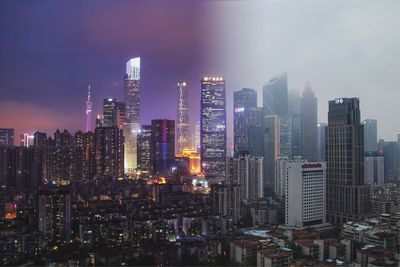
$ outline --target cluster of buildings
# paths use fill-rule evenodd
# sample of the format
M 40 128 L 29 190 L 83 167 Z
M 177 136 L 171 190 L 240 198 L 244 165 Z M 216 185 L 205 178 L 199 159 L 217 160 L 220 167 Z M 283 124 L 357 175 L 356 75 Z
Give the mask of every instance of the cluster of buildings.
M 102 113 L 93 118 L 91 89 L 89 85 L 85 114 L 86 129 L 73 134 L 57 130 L 52 137 L 40 131 L 22 135 L 17 147 L 13 129 L 0 128 L 0 183 L 2 187 L 0 200 L 2 264 L 94 265 L 99 264 L 217 265 L 236 264 L 266 266 L 319 265 L 366 264 L 399 263 L 399 231 L 395 219 L 399 210 L 399 142 L 378 141 L 376 120 L 361 120 L 360 102 L 358 98 L 339 98 L 329 101 L 328 123 L 318 123 L 317 98 L 309 83 L 301 96 L 296 90 L 288 90 L 287 74 L 275 76 L 262 87 L 262 108 L 257 105 L 258 95 L 256 89 L 244 88 L 233 93 L 233 108 L 227 108 L 225 78 L 216 76 L 203 76 L 200 81 L 200 120 L 196 125 L 194 134 L 190 133 L 188 96 L 190 87 L 186 81 L 178 82 L 176 119 L 153 119 L 149 125 L 141 124 L 140 103 L 141 79 L 140 57 L 127 61 L 124 79 L 124 99 L 104 98 Z M 233 152 L 227 151 L 227 112 L 233 112 Z M 248 227 L 257 227 L 247 232 Z

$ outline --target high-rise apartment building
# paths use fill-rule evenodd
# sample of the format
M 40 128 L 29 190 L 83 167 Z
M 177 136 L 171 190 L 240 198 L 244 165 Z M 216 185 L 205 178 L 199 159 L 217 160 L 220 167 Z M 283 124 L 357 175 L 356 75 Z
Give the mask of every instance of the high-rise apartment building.
M 190 146 L 189 123 L 188 95 L 188 85 L 186 81 L 180 81 L 178 84 L 178 104 L 177 108 L 176 129 L 176 153 L 181 154 L 184 149 L 188 149 Z
M 125 112 L 125 120 L 122 124 L 122 126 L 124 137 L 124 159 L 125 173 L 130 174 L 134 173 L 136 171 L 138 159 L 137 158 L 137 140 L 140 129 L 140 108 L 141 74 L 140 57 L 129 59 L 126 65 L 126 72 L 124 78 L 124 90 Z
M 263 166 L 263 157 L 254 157 L 244 153 L 234 158 L 227 158 L 227 179 L 235 183 L 240 185 L 240 197 L 241 201 L 246 203 L 251 200 L 255 200 L 264 197 L 264 184 L 263 177 L 264 179 Z
M 301 123 L 302 151 L 302 157 L 311 161 L 316 161 L 318 157 L 317 142 L 318 130 L 317 126 L 318 122 L 317 109 L 317 99 L 310 85 L 307 84 L 302 96 L 301 103 Z
M 257 108 L 257 92 L 253 89 L 243 88 L 242 90 L 234 92 L 234 155 L 236 156 L 243 152 L 255 156 L 263 156 L 263 117 L 263 112 L 262 108 Z
M 340 225 L 349 220 L 359 220 L 369 215 L 370 211 L 370 187 L 364 183 L 364 152 L 363 127 L 360 120 L 359 98 L 342 98 L 329 101 L 328 124 L 326 131 L 327 188 L 327 209 L 329 222 L 336 225 Z
M 221 77 L 202 77 L 201 82 L 201 159 L 202 169 L 206 177 L 214 178 L 220 180 L 225 178 L 226 150 L 226 109 L 225 86 L 225 80 Z
M 70 192 L 66 189 L 54 188 L 47 188 L 39 190 L 38 195 L 38 208 L 39 220 L 38 224 L 40 233 L 41 231 L 44 235 L 46 240 L 60 243 L 65 242 L 69 242 L 71 238 L 71 196 Z
M 366 153 L 370 153 L 370 154 L 377 151 L 378 149 L 377 143 L 378 139 L 377 132 L 377 120 L 371 119 L 365 119 L 362 123 L 364 126 L 364 152 Z
M 0 128 L 0 146 L 13 146 L 14 144 L 14 129 L 10 128 Z
M 122 130 L 117 127 L 98 127 L 95 131 L 95 139 L 96 161 L 96 174 L 97 178 L 111 177 L 115 178 L 122 177 L 124 173 L 124 148 L 123 141 L 124 139 Z
M 43 184 L 43 173 L 45 165 L 45 157 L 43 149 L 32 147 L 28 147 L 2 146 L 0 149 L 0 184 L 9 187 L 15 188 L 18 190 L 36 189 Z
M 211 212 L 213 215 L 217 215 L 225 217 L 228 217 L 232 219 L 234 224 L 238 222 L 240 218 L 240 192 L 239 185 L 231 181 L 222 181 L 222 184 L 211 184 L 211 191 L 210 195 L 211 201 Z
M 160 119 L 158 120 L 152 120 L 151 123 L 152 128 L 151 141 L 151 156 L 153 168 L 153 175 L 164 175 L 168 174 L 175 165 L 175 120 Z
M 287 226 L 298 227 L 305 227 L 322 224 L 326 222 L 326 162 L 305 162 L 301 160 L 298 161 L 294 160 L 286 163 L 286 179 L 285 186 L 286 190 L 285 199 L 285 223 Z

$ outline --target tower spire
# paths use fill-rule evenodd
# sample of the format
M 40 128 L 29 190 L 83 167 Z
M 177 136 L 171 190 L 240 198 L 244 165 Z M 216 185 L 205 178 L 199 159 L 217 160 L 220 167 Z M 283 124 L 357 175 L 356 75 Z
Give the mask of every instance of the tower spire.
M 88 86 L 88 96 L 87 101 L 90 101 L 91 92 L 90 91 L 90 83 Z
M 86 132 L 91 131 L 92 111 L 92 103 L 90 98 L 91 96 L 90 85 L 88 85 L 88 94 L 86 104 Z

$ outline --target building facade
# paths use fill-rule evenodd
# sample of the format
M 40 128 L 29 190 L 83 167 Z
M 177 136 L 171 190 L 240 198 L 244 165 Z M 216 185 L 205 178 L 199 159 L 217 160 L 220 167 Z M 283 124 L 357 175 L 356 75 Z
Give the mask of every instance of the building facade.
M 188 149 L 190 146 L 189 122 L 188 96 L 188 85 L 186 81 L 180 81 L 178 84 L 178 104 L 177 108 L 176 129 L 176 153 L 181 154 L 184 149 Z
M 13 146 L 14 144 L 14 129 L 10 128 L 0 128 L 0 146 Z
M 363 127 L 360 120 L 359 98 L 342 98 L 329 101 L 328 124 L 326 131 L 327 188 L 327 209 L 329 222 L 335 225 L 340 225 L 349 220 L 359 220 L 369 215 L 370 211 L 370 187 L 364 183 L 364 152 Z
M 240 200 L 246 203 L 252 200 L 256 200 L 264 196 L 263 165 L 263 157 L 254 157 L 247 154 L 241 154 L 234 158 L 227 158 L 227 179 L 235 183 L 240 185 Z
M 153 175 L 166 175 L 175 165 L 175 120 L 160 119 L 158 120 L 152 120 L 151 123 L 152 128 L 151 141 L 151 156 L 153 168 Z
M 364 152 L 368 153 L 372 153 L 377 151 L 378 150 L 377 143 L 378 139 L 377 138 L 377 120 L 371 119 L 367 119 L 362 122 L 364 126 Z
M 95 140 L 96 162 L 96 176 L 100 179 L 106 177 L 111 177 L 116 178 L 124 176 L 124 145 L 123 141 L 124 139 L 122 130 L 117 127 L 98 127 L 95 131 Z
M 318 120 L 317 111 L 317 99 L 310 85 L 308 83 L 302 95 L 301 106 L 301 123 L 302 151 L 302 157 L 311 161 L 316 161 L 318 157 L 317 139 L 318 135 L 318 131 L 317 124 Z
M 257 92 L 253 89 L 243 88 L 242 90 L 234 92 L 234 156 L 238 155 L 243 152 L 248 153 L 254 156 L 263 156 L 263 112 L 262 108 L 257 108 Z
M 126 64 L 126 72 L 124 78 L 124 95 L 126 119 L 122 126 L 124 137 L 124 159 L 125 173 L 130 175 L 136 172 L 138 159 L 137 158 L 137 140 L 140 129 L 140 112 L 141 76 L 140 56 L 129 60 Z
M 305 162 L 302 160 L 297 161 L 293 160 L 285 164 L 286 180 L 285 185 L 286 191 L 285 200 L 285 222 L 287 226 L 298 227 L 306 227 L 314 225 L 322 224 L 326 222 L 326 162 Z
M 225 85 L 225 80 L 221 77 L 202 77 L 201 82 L 201 159 L 202 169 L 206 177 L 213 178 L 220 180 L 225 179 L 226 147 L 226 108 Z

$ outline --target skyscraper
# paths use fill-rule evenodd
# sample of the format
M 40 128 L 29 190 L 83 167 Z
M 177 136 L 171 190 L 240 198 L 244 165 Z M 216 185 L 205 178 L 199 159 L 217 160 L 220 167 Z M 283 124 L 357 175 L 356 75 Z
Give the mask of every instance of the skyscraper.
M 377 120 L 371 119 L 367 119 L 362 122 L 364 126 L 364 152 L 368 153 L 372 153 L 377 151 L 378 150 L 377 143 Z
M 369 215 L 370 209 L 370 187 L 364 183 L 364 152 L 363 127 L 360 120 L 359 98 L 341 98 L 329 101 L 328 124 L 326 132 L 327 188 L 327 209 L 329 222 L 336 225 L 340 225 L 349 220 L 359 220 Z
M 137 167 L 137 136 L 140 130 L 140 61 L 140 57 L 129 59 L 126 65 L 126 72 L 124 78 L 124 92 L 125 108 L 126 120 L 122 126 L 125 139 L 124 146 L 125 173 L 131 174 L 134 173 Z
M 383 185 L 384 183 L 384 159 L 383 155 L 379 155 L 376 151 L 374 154 L 371 154 L 365 155 L 364 162 L 364 175 L 365 183 L 368 184 L 374 184 Z
M 310 161 L 316 161 L 318 152 L 317 149 L 317 139 L 318 133 L 317 124 L 318 120 L 317 115 L 317 99 L 310 85 L 307 84 L 302 96 L 301 103 L 301 120 L 302 154 L 303 158 L 307 159 Z
M 64 242 L 69 242 L 71 235 L 71 197 L 70 192 L 66 189 L 52 188 L 47 189 L 43 189 L 38 192 L 38 206 L 39 220 L 38 225 L 39 231 L 43 233 L 47 241 Z
M 118 127 L 118 100 L 114 98 L 108 98 L 103 100 L 103 127 Z
M 15 188 L 18 190 L 35 189 L 42 185 L 43 177 L 43 171 L 45 164 L 45 157 L 43 149 L 32 147 L 18 147 L 14 146 L 4 147 L 0 146 L 0 184 Z
M 300 156 L 302 155 L 301 148 L 301 141 L 302 143 L 301 134 L 301 97 L 298 91 L 294 89 L 292 89 L 288 91 L 289 114 L 291 122 L 291 137 L 292 151 L 292 155 L 293 157 Z
M 201 147 L 201 125 L 200 121 L 197 121 L 195 127 L 194 138 L 194 146 L 196 149 L 198 153 L 200 153 Z
M 14 129 L 8 128 L 0 128 L 0 146 L 13 146 L 14 144 Z
M 243 88 L 242 90 L 234 92 L 234 152 L 235 156 L 239 155 L 242 151 L 254 156 L 263 156 L 263 150 L 259 148 L 263 148 L 263 122 L 262 124 L 263 116 L 262 108 L 257 108 L 257 92 L 253 89 Z
M 175 120 L 159 119 L 157 120 L 152 120 L 151 123 L 152 128 L 151 141 L 151 156 L 153 168 L 153 175 L 165 175 L 169 173 L 174 166 L 175 160 Z
M 288 115 L 288 102 L 287 75 L 288 74 L 284 73 L 271 78 L 268 83 L 264 85 L 263 90 L 263 103 L 264 115 L 273 115 L 284 116 Z
M 98 179 L 105 177 L 111 177 L 115 178 L 122 177 L 124 173 L 124 152 L 123 139 L 124 141 L 122 130 L 117 127 L 98 127 L 95 131 L 95 139 L 96 161 L 96 174 Z
M 325 145 L 326 145 L 325 140 L 325 135 L 326 123 L 318 123 L 317 126 L 317 147 L 318 157 L 318 161 L 324 161 L 326 160 Z
M 226 115 L 225 80 L 221 77 L 202 77 L 201 82 L 201 158 L 202 170 L 207 177 L 221 179 L 225 179 L 226 149 Z
M 136 57 L 138 58 L 133 58 L 128 61 L 126 65 L 126 72 L 124 82 L 124 97 L 126 105 L 127 122 L 129 123 L 136 122 L 140 122 L 140 74 L 141 76 L 140 67 L 140 57 Z
M 270 115 L 264 117 L 264 128 L 265 126 L 264 138 L 264 188 L 271 192 L 275 190 L 275 183 L 274 185 L 275 177 L 275 161 L 280 158 L 280 121 L 278 115 Z
M 263 179 L 264 175 L 263 170 L 263 157 L 254 157 L 244 153 L 234 158 L 227 158 L 227 180 L 240 185 L 240 197 L 241 201 L 246 203 L 251 200 L 255 200 L 264 197 L 264 183 Z
M 137 144 L 138 150 L 137 162 L 138 168 L 143 176 L 145 177 L 150 175 L 151 174 L 153 170 L 152 166 L 151 153 L 151 143 L 152 129 L 151 125 L 142 125 L 138 138 Z
M 180 154 L 184 151 L 182 150 L 190 147 L 189 123 L 188 100 L 188 86 L 186 81 L 180 81 L 178 84 L 178 104 L 177 108 L 176 131 L 176 149 L 175 153 Z
M 263 104 L 264 116 L 276 115 L 279 117 L 280 145 L 280 149 L 279 156 L 291 158 L 292 156 L 292 147 L 291 143 L 292 139 L 291 134 L 291 124 L 288 107 L 288 95 L 287 74 L 283 72 L 283 74 L 273 77 L 268 83 L 263 86 Z
M 86 103 L 86 132 L 87 132 L 91 131 L 92 127 L 92 102 L 90 98 L 91 96 L 90 85 L 88 85 L 88 95 Z

